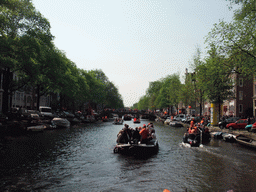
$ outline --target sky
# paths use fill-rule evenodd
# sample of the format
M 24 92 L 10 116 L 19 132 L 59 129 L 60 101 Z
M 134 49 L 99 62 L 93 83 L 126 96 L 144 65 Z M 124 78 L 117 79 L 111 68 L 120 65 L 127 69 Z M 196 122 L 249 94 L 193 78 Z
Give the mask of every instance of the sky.
M 117 87 L 123 99 L 125 107 L 129 107 L 138 102 L 141 97 L 145 95 L 150 83 L 158 80 L 172 74 L 179 74 L 182 82 L 186 68 L 191 72 L 191 62 L 198 46 L 205 55 L 207 49 L 205 41 L 205 38 L 215 24 L 222 20 L 229 22 L 232 21 L 233 12 L 228 9 L 229 1 L 221 0 L 114 0 L 32 0 L 34 7 L 51 23 L 51 33 L 55 36 L 54 43 L 57 48 L 65 52 L 67 57 L 76 64 L 77 68 L 88 70 L 101 69 L 112 83 Z

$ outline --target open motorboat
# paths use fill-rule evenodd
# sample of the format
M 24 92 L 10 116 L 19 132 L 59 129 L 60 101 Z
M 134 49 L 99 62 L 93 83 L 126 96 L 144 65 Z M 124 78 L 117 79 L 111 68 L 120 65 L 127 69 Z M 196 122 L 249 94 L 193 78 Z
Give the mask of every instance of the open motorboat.
M 134 118 L 133 121 L 133 123 L 140 123 L 140 119 L 138 118 Z
M 118 153 L 126 155 L 131 155 L 143 157 L 146 157 L 157 153 L 159 148 L 158 141 L 157 139 L 153 139 L 146 143 L 136 142 L 132 141 L 128 143 L 119 143 L 115 146 L 114 151 L 114 153 Z
M 169 124 L 170 126 L 175 127 L 184 127 L 182 123 L 178 121 L 170 121 Z
M 251 138 L 241 134 L 239 136 L 238 134 L 235 138 L 238 143 L 244 146 L 256 149 L 256 141 L 252 139 Z
M 206 128 L 207 129 L 198 128 L 199 132 L 195 134 L 196 133 L 185 133 L 183 137 L 183 143 L 188 144 L 192 147 L 198 147 L 202 144 L 208 143 L 210 141 L 211 137 L 211 136 L 208 129 Z
M 132 116 L 129 114 L 125 114 L 123 118 L 123 120 L 128 121 L 132 119 Z
M 33 125 L 35 126 L 30 126 L 25 129 L 30 133 L 33 132 L 42 132 L 48 127 L 45 125 Z
M 66 118 L 62 118 L 56 117 L 52 119 L 52 124 L 57 126 L 57 128 L 69 128 L 70 127 L 70 123 Z
M 139 157 L 146 157 L 157 153 L 159 148 L 158 141 L 156 137 L 154 127 L 153 129 L 153 124 L 149 124 L 148 127 L 150 131 L 148 132 L 147 133 L 146 125 L 144 123 L 142 130 L 138 129 L 137 127 L 134 129 L 130 128 L 126 123 L 125 126 L 122 130 L 120 130 L 117 136 L 116 145 L 114 149 L 114 153 L 118 153 L 126 155 L 131 155 Z M 145 134 L 147 134 L 147 138 L 143 139 L 142 139 Z
M 115 119 L 113 123 L 113 124 L 118 125 L 122 125 L 123 123 L 123 119 L 119 118 L 115 118 Z

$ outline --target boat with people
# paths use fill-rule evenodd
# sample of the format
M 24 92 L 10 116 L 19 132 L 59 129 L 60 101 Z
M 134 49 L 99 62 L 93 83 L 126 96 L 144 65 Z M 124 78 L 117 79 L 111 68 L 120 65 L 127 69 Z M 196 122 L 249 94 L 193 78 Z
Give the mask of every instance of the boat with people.
M 102 122 L 108 122 L 109 120 L 107 116 L 103 117 L 102 118 Z
M 132 115 L 129 114 L 125 114 L 123 118 L 123 120 L 128 121 L 132 119 Z
M 115 118 L 113 124 L 118 125 L 122 125 L 123 123 L 123 119 L 121 118 Z
M 138 118 L 134 118 L 133 121 L 133 123 L 140 123 L 140 119 Z
M 119 153 L 119 154 L 136 156 L 145 157 L 152 155 L 157 153 L 159 148 L 158 141 L 156 137 L 154 128 L 152 123 L 149 123 L 147 127 L 144 123 L 143 127 L 137 127 L 134 129 L 125 124 L 124 128 L 120 131 L 119 132 L 117 136 L 117 143 L 114 149 L 114 153 Z
M 202 127 L 199 124 L 193 127 L 190 127 L 186 133 L 184 134 L 183 138 L 183 142 L 184 144 L 188 144 L 192 147 L 197 147 L 201 146 L 201 145 L 209 142 L 211 138 L 211 136 L 208 128 Z

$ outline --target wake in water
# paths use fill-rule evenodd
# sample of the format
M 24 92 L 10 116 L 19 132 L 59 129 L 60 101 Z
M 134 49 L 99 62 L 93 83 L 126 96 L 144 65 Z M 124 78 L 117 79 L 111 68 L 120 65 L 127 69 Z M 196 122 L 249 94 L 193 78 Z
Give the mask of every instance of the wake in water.
M 179 144 L 181 146 L 179 147 L 191 148 L 191 145 L 189 143 L 185 143 L 183 142 Z M 202 143 L 201 145 L 200 143 L 199 148 L 203 148 L 204 147 Z M 193 148 L 194 148 L 194 147 L 193 146 Z

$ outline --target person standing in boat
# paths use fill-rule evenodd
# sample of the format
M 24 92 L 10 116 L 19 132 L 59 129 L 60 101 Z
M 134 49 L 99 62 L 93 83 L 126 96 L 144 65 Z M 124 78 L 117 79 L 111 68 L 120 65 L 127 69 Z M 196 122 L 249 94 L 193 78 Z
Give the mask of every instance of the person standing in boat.
M 141 131 L 139 132 L 141 136 L 141 143 L 147 143 L 148 139 L 148 135 L 149 135 L 148 129 L 146 129 L 146 125 L 144 124 Z
M 190 128 L 193 128 L 195 125 L 195 119 L 193 117 L 190 123 Z

